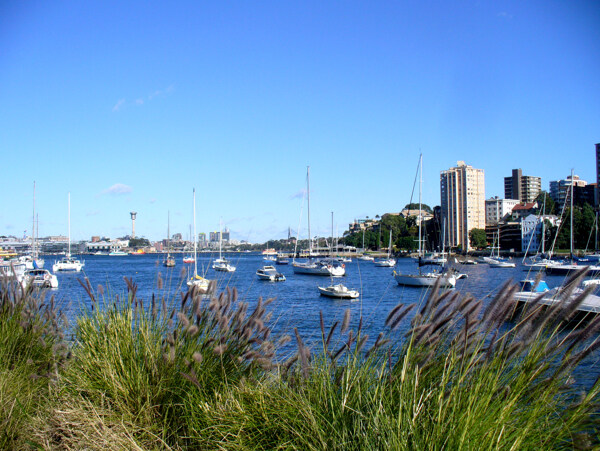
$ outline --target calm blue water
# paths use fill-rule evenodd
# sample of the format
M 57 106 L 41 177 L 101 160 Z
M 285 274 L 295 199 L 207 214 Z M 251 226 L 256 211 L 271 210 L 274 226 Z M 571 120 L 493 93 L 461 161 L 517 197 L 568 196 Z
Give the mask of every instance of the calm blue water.
M 357 327 L 359 315 L 363 315 L 363 326 L 373 340 L 384 328 L 384 322 L 391 309 L 398 303 L 422 302 L 427 294 L 425 289 L 398 286 L 392 275 L 392 269 L 375 267 L 372 263 L 356 260 L 346 264 L 346 277 L 334 279 L 334 283 L 342 282 L 350 288 L 356 288 L 363 294 L 358 301 L 334 300 L 320 296 L 317 286 L 330 285 L 330 278 L 295 274 L 291 265 L 276 266 L 286 277 L 287 281 L 274 283 L 259 280 L 255 274 L 258 268 L 272 262 L 265 262 L 261 255 L 244 253 L 227 256 L 238 269 L 233 273 L 220 273 L 208 268 L 206 278 L 217 279 L 219 289 L 237 287 L 239 299 L 248 302 L 252 308 L 260 296 L 264 298 L 276 298 L 270 307 L 275 323 L 274 332 L 293 334 L 293 329 L 297 327 L 305 343 L 314 343 L 320 339 L 319 312 L 323 312 L 326 328 L 337 320 L 341 320 L 346 309 L 352 309 L 352 326 Z M 183 254 L 176 256 L 177 264 L 175 268 L 167 268 L 161 265 L 164 256 L 160 254 L 117 256 L 85 256 L 85 267 L 83 273 L 58 273 L 59 288 L 52 291 L 61 307 L 72 319 L 80 307 L 90 307 L 89 298 L 77 280 L 88 276 L 93 288 L 106 294 L 126 296 L 126 285 L 122 277 L 132 278 L 138 286 L 138 296 L 147 306 L 153 293 L 159 294 L 157 283 L 159 273 L 164 282 L 163 293 L 179 298 L 179 292 L 186 289 L 187 270 L 194 266 L 182 263 Z M 519 281 L 528 275 L 516 260 L 517 267 L 508 269 L 490 268 L 486 265 L 460 266 L 459 270 L 467 274 L 469 278 L 458 280 L 456 289 L 464 294 L 468 293 L 488 303 L 507 280 Z M 583 367 L 578 382 L 583 381 L 586 385 L 594 381 L 600 372 L 597 355 L 589 359 Z M 417 272 L 417 266 L 412 259 L 399 259 L 397 267 L 398 271 Z M 201 254 L 198 259 L 199 272 L 210 266 L 211 254 Z M 565 279 L 561 276 L 544 276 L 550 287 L 559 286 Z M 404 333 L 410 321 L 405 318 L 404 323 L 397 331 L 399 335 Z M 46 256 L 46 267 L 51 268 L 53 258 Z

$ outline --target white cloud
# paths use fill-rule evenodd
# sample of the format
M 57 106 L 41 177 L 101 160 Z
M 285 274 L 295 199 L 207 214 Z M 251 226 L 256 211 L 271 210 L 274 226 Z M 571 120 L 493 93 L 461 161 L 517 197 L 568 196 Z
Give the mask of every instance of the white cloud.
M 132 192 L 132 188 L 130 186 L 120 183 L 116 183 L 102 192 L 102 194 L 117 195 L 122 195 L 127 194 Z
M 307 192 L 306 189 L 303 189 L 290 196 L 290 198 L 291 200 L 296 199 L 301 199 L 305 197 Z
M 121 99 L 117 101 L 117 102 L 112 109 L 113 112 L 115 112 L 119 111 L 121 107 L 125 104 L 125 99 Z

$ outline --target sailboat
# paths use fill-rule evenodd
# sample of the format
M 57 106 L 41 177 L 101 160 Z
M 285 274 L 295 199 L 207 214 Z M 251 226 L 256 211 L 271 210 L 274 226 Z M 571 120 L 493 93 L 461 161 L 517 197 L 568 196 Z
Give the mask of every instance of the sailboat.
M 236 267 L 230 264 L 230 262 L 222 257 L 222 233 L 221 231 L 222 225 L 220 221 L 219 236 L 219 258 L 214 261 L 212 267 L 215 271 L 226 272 L 234 272 L 236 269 Z
M 323 259 L 312 259 L 312 244 L 310 224 L 310 186 L 309 182 L 310 178 L 310 167 L 307 167 L 307 205 L 308 227 L 309 257 L 308 261 L 302 262 L 296 262 L 294 253 L 294 260 L 292 264 L 294 273 L 299 274 L 330 276 L 340 277 L 345 275 L 345 265 L 333 258 Z
M 571 182 L 570 205 L 570 251 L 571 263 L 558 263 L 546 266 L 545 270 L 547 274 L 556 275 L 566 275 L 583 268 L 588 268 L 587 276 L 594 277 L 600 276 L 600 265 L 580 265 L 573 261 L 574 254 L 573 231 L 573 190 L 574 192 L 573 170 L 571 170 Z M 558 236 L 557 232 L 556 236 Z
M 167 247 L 167 255 L 163 261 L 163 265 L 167 267 L 174 267 L 176 264 L 175 259 L 174 257 L 170 255 L 170 214 L 168 211 L 168 218 Z
M 32 229 L 32 233 L 31 254 L 19 257 L 19 262 L 24 263 L 26 270 L 30 270 L 34 269 L 43 268 L 45 262 L 38 255 L 36 239 L 36 235 L 39 229 L 36 225 L 35 202 L 35 182 L 34 180 L 33 193 L 33 212 Z
M 195 258 L 189 255 L 187 255 L 183 257 L 183 263 L 188 264 L 193 263 L 195 260 Z M 190 228 L 190 240 L 192 239 L 191 234 L 191 225 Z M 194 237 L 194 241 L 196 238 L 197 237 Z
M 399 286 L 430 287 L 435 285 L 439 280 L 439 287 L 455 287 L 457 276 L 448 272 L 435 272 L 435 271 L 424 273 L 421 270 L 421 266 L 419 264 L 419 274 L 405 274 L 394 271 L 394 277 Z M 420 173 L 419 182 L 419 219 L 418 254 L 420 260 L 423 254 L 422 243 L 422 219 L 421 215 L 422 205 L 421 201 L 422 191 L 422 153 L 419 160 L 419 169 Z
M 516 266 L 514 262 L 511 262 L 502 258 L 500 258 L 499 253 L 500 246 L 499 245 L 499 232 L 498 235 L 494 234 L 494 240 L 492 246 L 490 257 L 483 257 L 483 261 L 488 264 L 490 268 L 513 268 Z M 498 237 L 498 246 L 496 246 L 496 237 Z M 496 254 L 493 253 L 496 248 Z
M 53 272 L 62 271 L 69 271 L 80 272 L 83 267 L 85 263 L 71 256 L 71 238 L 70 215 L 70 192 L 68 195 L 68 250 L 64 258 L 58 261 L 53 264 Z
M 329 276 L 331 277 L 331 285 L 324 287 L 319 286 L 317 287 L 321 295 L 334 298 L 345 299 L 354 299 L 359 297 L 359 292 L 354 289 L 350 289 L 341 283 L 333 285 L 333 276 Z M 333 256 L 333 211 L 332 213 L 332 237 L 330 249 L 330 252 Z
M 195 187 L 193 190 L 193 209 L 194 231 L 194 272 L 191 278 L 187 282 L 187 287 L 197 287 L 197 288 L 201 294 L 207 294 L 209 290 L 210 286 L 210 281 L 202 276 L 198 275 L 197 266 L 197 239 L 196 228 Z
M 362 244 L 363 254 L 358 258 L 359 260 L 368 261 L 374 261 L 374 257 L 373 257 L 365 252 L 365 238 L 366 226 L 364 230 L 363 228 L 363 237 Z
M 390 227 L 389 245 L 387 258 L 385 259 L 374 261 L 374 265 L 377 267 L 393 267 L 397 264 L 395 259 L 391 257 L 392 243 L 392 230 Z

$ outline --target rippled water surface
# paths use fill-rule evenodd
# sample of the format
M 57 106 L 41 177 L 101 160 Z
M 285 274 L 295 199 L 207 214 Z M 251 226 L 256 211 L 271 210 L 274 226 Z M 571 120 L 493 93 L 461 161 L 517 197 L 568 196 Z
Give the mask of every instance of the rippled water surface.
M 244 253 L 227 256 L 238 269 L 233 273 L 220 273 L 207 269 L 213 256 L 206 254 L 199 255 L 198 263 L 199 273 L 203 267 L 207 278 L 217 279 L 219 289 L 237 287 L 240 299 L 254 305 L 260 296 L 275 299 L 271 305 L 276 333 L 292 333 L 296 327 L 306 343 L 313 343 L 320 338 L 319 311 L 323 311 L 326 327 L 341 319 L 345 310 L 350 308 L 352 312 L 352 324 L 356 327 L 361 312 L 365 329 L 372 339 L 382 330 L 385 319 L 391 309 L 398 303 L 422 302 L 427 294 L 425 289 L 398 286 L 393 277 L 393 269 L 376 267 L 370 262 L 355 260 L 345 264 L 347 276 L 335 279 L 333 283 L 342 283 L 361 292 L 361 297 L 355 301 L 329 299 L 320 295 L 316 286 L 328 286 L 332 281 L 327 277 L 294 274 L 291 265 L 276 266 L 288 279 L 284 282 L 268 282 L 259 280 L 255 274 L 256 270 L 263 265 L 272 263 L 264 261 L 261 255 Z M 88 278 L 95 291 L 104 291 L 106 299 L 115 295 L 124 296 L 126 292 L 124 277 L 131 278 L 138 286 L 138 297 L 149 302 L 152 293 L 165 294 L 171 299 L 186 289 L 185 280 L 188 270 L 194 266 L 182 262 L 183 255 L 176 255 L 177 265 L 173 268 L 162 267 L 163 254 L 117 256 L 85 256 L 85 267 L 83 273 L 58 273 L 59 288 L 53 292 L 65 312 L 72 317 L 77 314 L 79 308 L 89 306 L 89 299 L 77 279 Z M 469 293 L 488 303 L 507 280 L 518 282 L 528 276 L 516 259 L 516 268 L 490 268 L 484 264 L 470 266 L 458 265 L 459 271 L 468 274 L 467 278 L 458 281 L 456 289 L 463 294 Z M 588 386 L 600 373 L 597 354 L 586 361 L 579 373 L 578 380 Z M 414 273 L 418 271 L 416 263 L 410 259 L 399 259 L 396 271 Z M 561 276 L 544 276 L 550 287 L 559 286 L 565 279 Z M 397 332 L 399 337 L 405 331 L 409 323 L 409 316 Z M 158 291 L 157 282 L 159 275 L 164 282 L 163 291 Z M 46 257 L 46 267 L 50 268 L 53 262 L 51 257 Z

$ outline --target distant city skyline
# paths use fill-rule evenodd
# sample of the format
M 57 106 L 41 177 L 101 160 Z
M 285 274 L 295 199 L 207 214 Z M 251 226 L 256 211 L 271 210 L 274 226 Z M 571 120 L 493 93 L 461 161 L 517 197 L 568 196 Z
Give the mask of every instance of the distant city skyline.
M 192 222 L 192 188 L 196 188 L 197 231 L 218 231 L 220 218 L 234 239 L 258 242 L 285 237 L 300 225 L 300 238 L 307 238 L 305 188 L 306 166 L 311 166 L 311 234 L 330 235 L 332 210 L 339 235 L 355 219 L 401 210 L 418 196 L 413 186 L 420 151 L 423 155 L 423 203 L 440 206 L 440 173 L 460 161 L 485 171 L 485 198 L 504 195 L 504 179 L 517 167 L 528 175 L 539 177 L 546 192 L 550 181 L 564 179 L 572 172 L 590 183 L 597 181 L 595 144 L 600 142 L 600 42 L 597 38 L 600 10 L 594 2 L 349 2 L 230 4 L 191 1 L 151 4 L 144 2 L 69 2 L 11 2 L 0 5 L 0 146 L 4 171 L 0 181 L 0 235 L 21 236 L 32 229 L 33 185 L 36 181 L 36 208 L 40 236 L 67 234 L 67 195 L 71 193 L 71 239 L 84 241 L 94 235 L 121 236 L 132 234 L 131 212 L 136 212 L 135 235 L 157 241 L 167 236 L 168 211 L 171 229 L 186 235 Z

